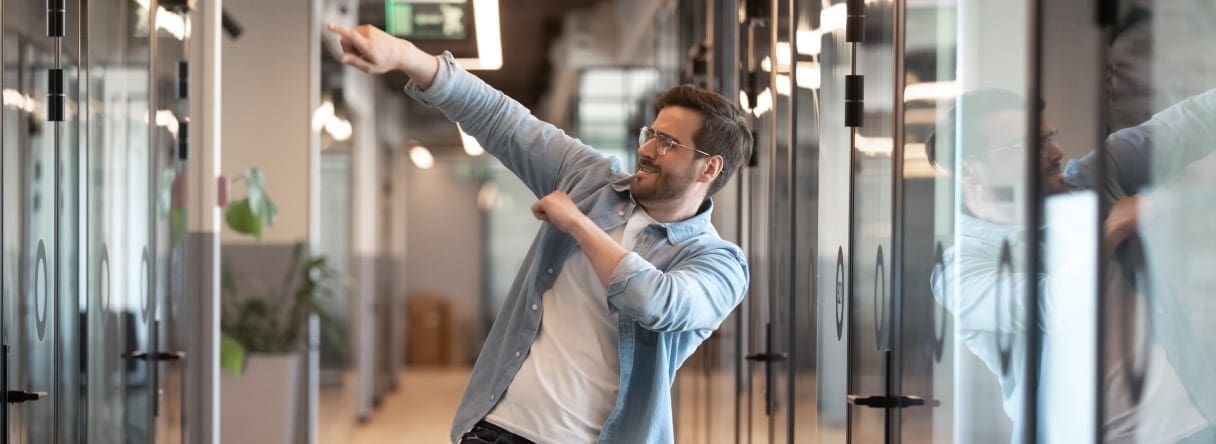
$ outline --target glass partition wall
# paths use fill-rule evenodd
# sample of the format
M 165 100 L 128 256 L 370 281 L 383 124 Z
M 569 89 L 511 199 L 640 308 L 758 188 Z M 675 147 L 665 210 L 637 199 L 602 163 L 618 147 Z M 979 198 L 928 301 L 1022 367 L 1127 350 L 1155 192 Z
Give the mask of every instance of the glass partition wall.
M 183 2 L 103 1 L 5 2 L 0 6 L 3 101 L 0 214 L 3 239 L 0 273 L 3 291 L 3 344 L 4 442 L 180 442 L 190 417 L 184 405 L 187 315 L 183 309 L 186 222 L 182 167 L 188 156 L 187 57 L 184 45 L 189 33 L 189 7 Z
M 1216 62 L 1206 55 L 1216 48 L 1216 7 L 1201 1 L 1082 2 L 933 0 L 709 2 L 734 16 L 738 61 L 713 68 L 716 76 L 737 72 L 738 104 L 753 114 L 757 156 L 739 180 L 741 242 L 752 266 L 750 293 L 738 311 L 740 363 L 734 432 L 692 421 L 678 423 L 677 439 L 701 442 L 1215 442 L 1216 411 L 1209 382 L 1216 373 L 1212 264 L 1216 245 L 1211 212 L 1216 126 Z M 704 364 L 693 359 L 680 371 L 679 383 L 699 378 Z M 690 403 L 707 398 L 680 397 L 678 409 Z
M 78 336 L 80 329 L 78 293 L 81 283 L 78 260 L 80 256 L 79 205 L 80 125 L 76 86 L 79 76 L 78 9 L 58 7 L 58 14 L 47 14 L 47 4 L 6 2 L 0 8 L 4 21 L 0 38 L 0 58 L 4 63 L 0 79 L 4 90 L 2 163 L 3 175 L 2 219 L 3 245 L 3 328 L 2 387 L 6 442 L 60 442 L 77 440 L 80 406 L 78 402 L 79 376 Z

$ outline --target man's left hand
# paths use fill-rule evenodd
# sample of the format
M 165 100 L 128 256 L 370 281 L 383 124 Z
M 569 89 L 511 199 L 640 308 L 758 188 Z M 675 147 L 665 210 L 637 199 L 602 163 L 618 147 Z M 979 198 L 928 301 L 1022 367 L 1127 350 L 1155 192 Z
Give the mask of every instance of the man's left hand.
M 590 220 L 578 208 L 566 193 L 559 191 L 555 191 L 536 202 L 531 208 L 533 215 L 538 219 L 550 223 L 563 232 L 570 233 L 578 224 Z

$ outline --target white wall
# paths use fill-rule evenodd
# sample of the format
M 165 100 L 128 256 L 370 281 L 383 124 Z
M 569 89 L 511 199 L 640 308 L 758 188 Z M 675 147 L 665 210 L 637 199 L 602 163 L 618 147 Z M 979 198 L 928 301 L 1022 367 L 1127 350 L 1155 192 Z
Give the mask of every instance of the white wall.
M 263 232 L 263 241 L 269 243 L 289 243 L 307 239 L 309 232 L 310 112 L 311 77 L 320 74 L 313 71 L 309 2 L 286 0 L 225 2 L 225 10 L 240 23 L 244 31 L 239 39 L 223 38 L 223 68 L 222 141 L 224 148 L 221 171 L 230 179 L 238 178 L 247 167 L 256 166 L 264 170 L 268 192 L 278 207 L 278 216 L 274 225 Z M 252 238 L 224 229 L 223 242 L 253 242 Z M 233 201 L 247 194 L 242 184 L 234 184 L 228 194 Z
M 485 333 L 478 319 L 480 311 L 481 262 L 480 215 L 476 200 L 480 185 L 473 177 L 461 177 L 463 166 L 475 161 L 461 154 L 454 157 L 438 157 L 433 168 L 422 170 L 411 166 L 407 183 L 407 231 L 408 294 L 433 293 L 449 297 L 452 311 L 454 356 L 472 358 L 478 353 Z

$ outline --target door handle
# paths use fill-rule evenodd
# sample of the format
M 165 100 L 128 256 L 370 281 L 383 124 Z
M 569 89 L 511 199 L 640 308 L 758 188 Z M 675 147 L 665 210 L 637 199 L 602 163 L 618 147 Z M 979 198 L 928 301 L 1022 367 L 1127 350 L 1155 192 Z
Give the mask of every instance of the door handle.
M 875 343 L 877 351 L 884 352 L 888 350 L 887 331 L 887 314 L 886 305 L 888 297 L 885 283 L 886 279 L 885 264 L 883 250 L 881 245 L 879 245 L 877 251 L 875 267 L 873 303 Z
M 745 359 L 752 362 L 763 363 L 765 370 L 765 390 L 764 394 L 765 400 L 765 411 L 766 415 L 771 415 L 774 408 L 775 401 L 772 395 L 773 375 L 773 369 L 772 364 L 778 362 L 788 360 L 789 354 L 785 352 L 775 353 L 771 352 L 772 348 L 772 325 L 769 321 L 765 327 L 765 339 L 764 352 L 745 355 Z
M 1013 276 L 1012 254 L 1008 240 L 1002 242 L 998 268 L 996 277 L 994 297 L 994 323 L 997 331 L 994 337 L 1002 375 L 1009 375 L 1012 358 L 1015 335 L 1011 332 L 1003 332 L 1003 316 L 1013 316 L 1015 308 L 1014 302 L 1016 287 Z M 1014 323 L 1010 321 L 1011 328 Z M 1003 309 L 1006 313 L 1002 315 Z
M 938 314 L 941 321 L 940 327 L 935 327 L 932 345 L 932 349 L 935 363 L 940 363 L 942 358 L 947 330 L 947 322 L 948 314 L 944 302 L 938 302 Z M 935 261 L 934 265 L 935 269 L 940 271 L 942 278 L 941 292 L 943 301 L 950 301 L 954 298 L 950 295 L 948 286 L 949 280 L 946 276 L 946 268 L 944 262 L 944 252 L 941 242 L 937 242 L 935 246 Z
M 30 392 L 11 390 L 6 393 L 6 399 L 8 403 L 14 404 L 37 401 L 48 397 L 48 392 Z
M 186 355 L 184 351 L 162 352 L 150 353 L 139 351 L 128 354 L 124 354 L 125 358 L 150 361 L 178 361 L 184 359 Z
M 864 397 L 857 395 L 849 395 L 847 401 L 851 405 L 885 409 L 896 408 L 904 408 L 914 406 L 921 406 L 928 405 L 932 407 L 936 407 L 940 405 L 940 401 L 936 400 L 926 400 L 916 396 L 901 396 L 897 397 L 883 396 L 870 396 Z
M 746 360 L 757 362 L 766 362 L 764 363 L 784 361 L 788 359 L 788 353 L 757 353 L 744 356 Z
M 842 246 L 838 246 L 838 250 L 836 264 L 835 287 L 835 310 L 836 332 L 836 337 L 838 341 L 842 339 L 843 330 L 845 318 L 845 283 L 846 279 L 843 250 Z

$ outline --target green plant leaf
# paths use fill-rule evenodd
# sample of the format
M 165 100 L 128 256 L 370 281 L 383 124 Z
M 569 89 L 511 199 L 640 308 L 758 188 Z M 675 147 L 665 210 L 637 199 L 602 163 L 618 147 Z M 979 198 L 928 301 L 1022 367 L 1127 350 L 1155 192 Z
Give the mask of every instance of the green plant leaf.
M 259 168 L 250 168 L 245 171 L 242 179 L 247 191 L 247 196 L 242 199 L 232 201 L 225 211 L 225 218 L 230 228 L 237 232 L 252 235 L 260 241 L 263 228 L 267 226 L 272 226 L 277 215 L 277 207 L 267 194 L 265 187 L 264 175 Z
M 245 364 L 245 359 L 246 351 L 243 345 L 228 335 L 222 335 L 220 347 L 220 364 L 222 369 L 226 370 L 234 376 L 239 377 L 243 372 Z
M 172 235 L 172 243 L 175 245 L 180 244 L 184 239 L 187 227 L 187 223 L 185 209 L 181 207 L 174 207 L 170 212 L 170 223 Z
M 232 230 L 240 233 L 252 235 L 261 240 L 262 222 L 255 214 L 251 208 L 249 198 L 244 198 L 230 203 L 225 211 L 225 218 L 227 223 Z
M 245 183 L 247 188 L 249 205 L 253 215 L 259 219 L 263 225 L 269 226 L 272 225 L 277 214 L 277 207 L 269 197 L 266 191 L 263 173 L 257 168 L 248 168 L 245 173 Z

